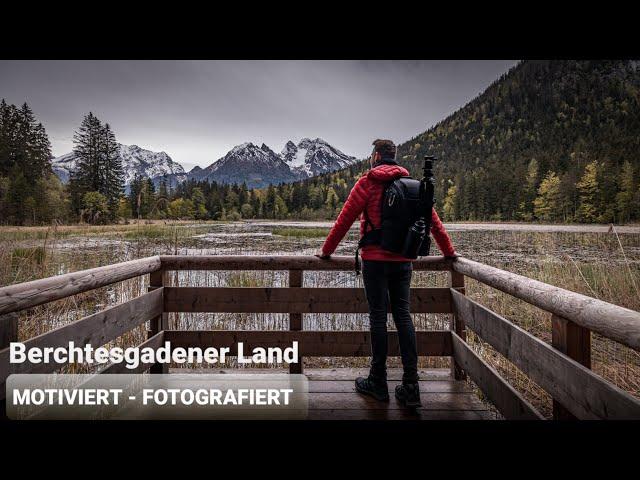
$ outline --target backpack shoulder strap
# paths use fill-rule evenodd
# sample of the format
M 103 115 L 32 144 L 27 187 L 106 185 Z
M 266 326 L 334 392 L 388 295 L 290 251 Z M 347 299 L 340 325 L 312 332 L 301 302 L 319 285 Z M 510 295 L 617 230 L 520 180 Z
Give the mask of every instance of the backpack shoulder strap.
M 375 230 L 375 228 L 368 214 L 367 208 L 365 207 L 363 211 L 364 221 L 365 219 L 364 232 L 366 235 L 367 231 L 368 226 L 370 230 Z

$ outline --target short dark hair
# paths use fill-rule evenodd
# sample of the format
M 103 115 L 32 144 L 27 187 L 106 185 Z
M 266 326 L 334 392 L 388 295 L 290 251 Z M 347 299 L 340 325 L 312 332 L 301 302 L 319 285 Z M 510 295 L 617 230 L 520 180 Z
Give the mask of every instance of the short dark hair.
M 377 139 L 373 142 L 374 148 L 374 153 L 380 153 L 382 160 L 389 159 L 395 159 L 396 155 L 396 146 L 393 141 L 385 139 Z

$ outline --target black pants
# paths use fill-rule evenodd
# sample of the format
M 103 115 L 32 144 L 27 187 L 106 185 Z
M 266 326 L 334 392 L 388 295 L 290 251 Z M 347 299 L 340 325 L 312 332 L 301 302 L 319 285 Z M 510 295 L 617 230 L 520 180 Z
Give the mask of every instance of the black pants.
M 403 382 L 418 382 L 417 365 L 417 350 L 415 329 L 410 314 L 410 284 L 412 273 L 412 263 L 407 262 L 368 261 L 364 260 L 362 271 L 364 284 L 369 307 L 372 355 L 370 374 L 377 379 L 386 380 L 386 362 L 388 350 L 387 321 L 387 307 L 390 302 L 392 315 L 397 329 L 404 372 Z

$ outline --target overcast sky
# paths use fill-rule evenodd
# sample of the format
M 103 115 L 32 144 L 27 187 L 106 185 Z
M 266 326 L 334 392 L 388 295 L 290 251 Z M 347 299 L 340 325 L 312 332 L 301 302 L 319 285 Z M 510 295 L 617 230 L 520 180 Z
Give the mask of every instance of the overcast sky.
M 459 61 L 67 61 L 0 61 L 0 97 L 15 105 L 27 101 L 47 130 L 56 156 L 72 151 L 72 135 L 87 112 L 92 111 L 104 122 L 110 123 L 120 143 L 137 145 L 155 151 L 165 151 L 188 170 L 195 165 L 206 166 L 222 156 L 235 145 L 249 141 L 259 145 L 264 142 L 278 153 L 287 141 L 321 137 L 345 153 L 361 158 L 369 154 L 372 140 L 379 137 L 390 138 L 400 143 L 425 130 L 468 102 L 517 61 Z

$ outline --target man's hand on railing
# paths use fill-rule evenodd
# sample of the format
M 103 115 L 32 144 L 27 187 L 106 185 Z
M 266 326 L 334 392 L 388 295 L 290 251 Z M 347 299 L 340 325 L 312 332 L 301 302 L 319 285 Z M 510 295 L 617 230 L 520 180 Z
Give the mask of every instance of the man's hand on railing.
M 319 249 L 317 253 L 313 256 L 315 256 L 323 260 L 327 260 L 330 259 L 330 255 L 325 255 L 322 250 L 323 249 Z
M 456 252 L 454 252 L 453 255 L 449 256 L 445 256 L 446 261 L 447 260 L 454 261 L 461 256 Z

